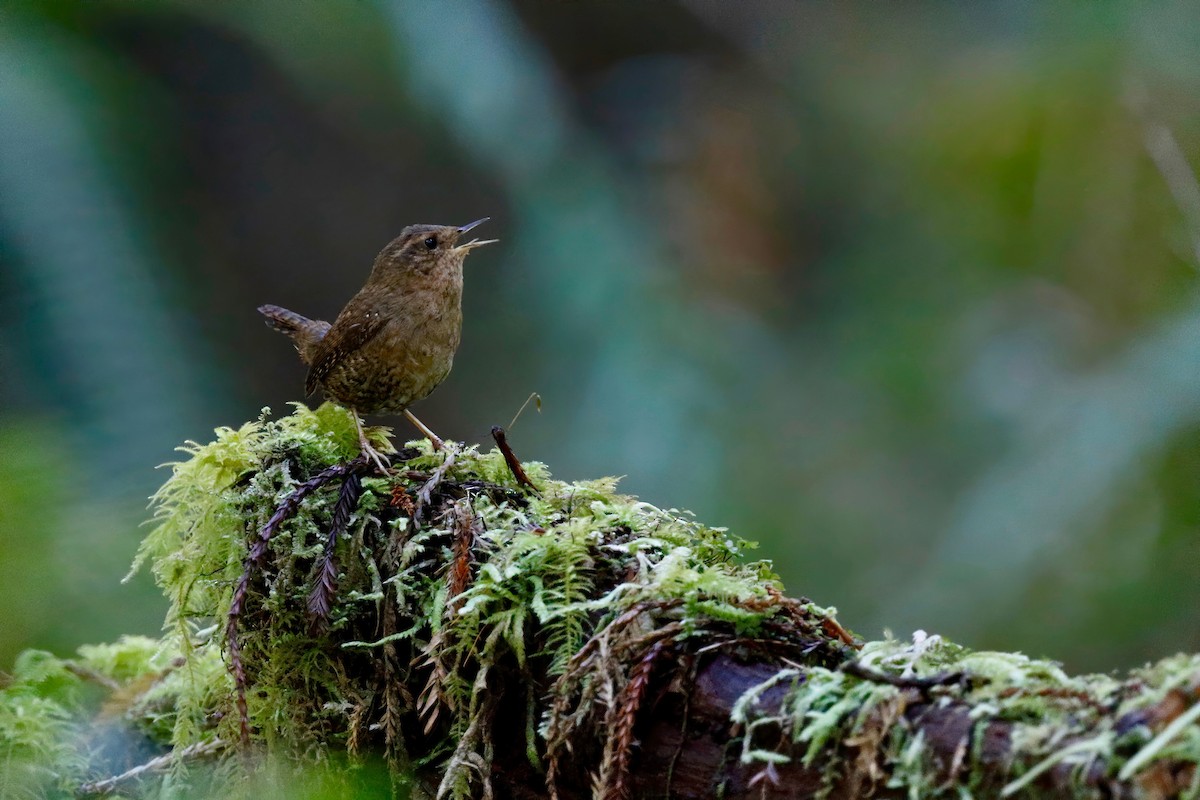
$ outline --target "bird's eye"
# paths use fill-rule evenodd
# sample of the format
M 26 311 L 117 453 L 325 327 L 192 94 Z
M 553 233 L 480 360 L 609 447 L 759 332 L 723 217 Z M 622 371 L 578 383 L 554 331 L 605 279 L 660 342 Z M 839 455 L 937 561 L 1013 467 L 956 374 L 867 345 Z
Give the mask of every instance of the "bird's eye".
M 437 241 L 436 237 L 431 236 L 424 239 L 424 244 L 427 249 L 432 250 L 436 249 L 437 245 Z

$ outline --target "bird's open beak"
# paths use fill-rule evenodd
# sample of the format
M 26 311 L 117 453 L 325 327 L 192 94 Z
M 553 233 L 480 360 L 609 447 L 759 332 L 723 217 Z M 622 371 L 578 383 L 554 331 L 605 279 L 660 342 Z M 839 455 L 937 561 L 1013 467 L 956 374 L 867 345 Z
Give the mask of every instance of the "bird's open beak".
M 498 242 L 498 239 L 482 240 L 474 239 L 470 241 L 459 245 L 454 248 L 455 251 L 468 251 L 476 247 L 492 243 Z M 481 224 L 489 220 L 490 218 L 485 217 L 465 225 L 458 228 L 458 233 L 461 235 L 471 230 Z
M 458 228 L 458 233 L 461 235 L 488 221 L 491 218 L 485 217 Z
M 480 246 L 498 242 L 498 239 L 482 240 L 474 239 L 461 245 L 459 245 L 454 248 L 455 251 L 460 251 L 467 252 L 475 248 Z

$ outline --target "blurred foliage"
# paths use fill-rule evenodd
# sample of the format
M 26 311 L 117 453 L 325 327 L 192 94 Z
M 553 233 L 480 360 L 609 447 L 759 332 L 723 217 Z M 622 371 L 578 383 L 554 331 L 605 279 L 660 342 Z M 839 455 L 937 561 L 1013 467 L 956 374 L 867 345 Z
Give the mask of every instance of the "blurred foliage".
M 168 666 L 179 654 L 167 643 L 145 637 L 122 637 L 117 643 L 80 648 L 74 659 L 60 659 L 45 651 L 29 650 L 21 653 L 0 689 L 0 751 L 5 769 L 0 770 L 0 796 L 9 800 L 79 797 L 82 784 L 123 776 L 107 789 L 90 794 L 163 798 L 180 797 L 295 798 L 398 797 L 383 765 L 368 758 L 348 759 L 344 754 L 328 756 L 322 763 L 297 765 L 294 758 L 263 758 L 249 779 L 240 772 L 238 763 L 216 762 L 214 754 L 224 749 L 219 743 L 178 751 L 185 754 L 175 764 L 161 740 L 171 735 L 155 729 L 154 715 L 174 716 L 173 700 L 188 680 Z M 150 770 L 144 767 L 165 754 L 167 759 Z
M 95 640 L 137 628 L 158 612 L 133 595 L 95 594 L 138 540 L 133 526 L 112 525 L 103 543 L 80 536 L 77 496 L 103 497 L 114 521 L 136 517 L 173 445 L 299 397 L 303 370 L 252 311 L 267 300 L 328 318 L 359 285 L 375 252 L 406 223 L 494 218 L 487 231 L 504 242 L 469 267 L 464 342 L 453 375 L 420 412 L 443 435 L 479 441 L 538 390 L 543 413 L 526 412 L 511 435 L 516 449 L 571 478 L 627 472 L 626 489 L 762 541 L 792 592 L 837 605 L 856 630 L 930 628 L 969 644 L 1064 658 L 1073 669 L 1109 669 L 1200 646 L 1196 467 L 1200 454 L 1200 295 L 1195 291 L 1200 204 L 1189 164 L 1200 164 L 1200 14 L 1189 3 L 836 5 L 681 0 L 647 5 L 486 0 L 465 4 L 405 3 L 8 2 L 0 12 L 0 352 L 3 428 L 47 418 L 64 454 L 5 444 L 0 471 L 20 479 L 4 486 L 0 549 L 22 549 L 28 584 L 0 587 L 0 614 L 22 620 L 0 640 L 0 663 L 17 643 L 59 647 L 74 624 L 96 623 Z M 46 515 L 45 490 L 63 459 L 79 466 L 80 486 Z M 82 584 L 53 567 L 52 550 L 104 556 Z
M 16 654 L 30 645 L 69 653 L 85 641 L 110 640 L 131 630 L 155 631 L 163 618 L 160 596 L 147 575 L 122 586 L 119 582 L 143 533 L 137 527 L 144 514 L 138 506 L 129 508 L 91 492 L 83 465 L 73 462 L 72 453 L 88 455 L 82 448 L 72 452 L 64 438 L 64 427 L 39 418 L 7 418 L 0 426 L 0 619 L 0 672 L 11 665 Z

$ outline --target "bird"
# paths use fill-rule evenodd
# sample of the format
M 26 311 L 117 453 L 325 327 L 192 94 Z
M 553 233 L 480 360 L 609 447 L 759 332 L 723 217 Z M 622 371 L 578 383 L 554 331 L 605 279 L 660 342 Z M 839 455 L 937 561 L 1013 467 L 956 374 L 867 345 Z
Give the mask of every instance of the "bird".
M 361 450 L 386 474 L 388 469 L 381 454 L 368 442 L 359 414 L 404 414 L 439 450 L 445 443 L 408 410 L 410 405 L 428 396 L 449 374 L 461 339 L 462 321 L 463 263 L 470 250 L 499 241 L 474 239 L 459 244 L 460 238 L 490 218 L 485 218 L 460 226 L 420 224 L 408 226 L 378 253 L 364 286 L 348 301 L 333 323 L 309 318 L 280 306 L 266 304 L 258 308 L 270 327 L 289 336 L 308 369 L 305 388 L 309 396 L 320 388 L 328 398 L 349 409 L 354 418 Z

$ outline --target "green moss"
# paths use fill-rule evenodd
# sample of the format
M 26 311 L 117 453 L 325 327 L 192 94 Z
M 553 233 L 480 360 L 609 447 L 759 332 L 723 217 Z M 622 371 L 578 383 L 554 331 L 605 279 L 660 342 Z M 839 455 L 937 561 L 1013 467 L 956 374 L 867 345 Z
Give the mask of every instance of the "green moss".
M 584 642 L 635 606 L 657 607 L 656 620 L 677 624 L 680 641 L 715 626 L 751 634 L 786 606 L 768 564 L 741 562 L 748 545 L 724 531 L 703 526 L 684 512 L 665 510 L 617 494 L 615 478 L 569 484 L 554 480 L 542 463 L 524 465 L 542 492 L 529 496 L 516 484 L 500 452 L 458 447 L 451 466 L 425 442 L 413 442 L 402 472 L 443 478 L 420 525 L 409 516 L 423 480 L 367 478 L 358 510 L 336 548 L 340 576 L 328 633 L 313 635 L 305 604 L 339 490 L 336 482 L 312 493 L 271 541 L 266 565 L 253 586 L 238 636 L 250 684 L 246 699 L 255 739 L 309 763 L 321 763 L 343 749 L 353 754 L 382 749 L 398 765 L 409 763 L 405 745 L 426 727 L 440 743 L 414 754 L 417 762 L 445 775 L 452 796 L 476 791 L 493 748 L 488 720 L 500 695 L 496 685 L 515 673 L 522 683 L 563 678 Z M 147 726 L 177 749 L 214 739 L 236 741 L 238 725 L 220 632 L 251 541 L 284 498 L 315 473 L 358 454 L 353 419 L 342 409 L 327 403 L 314 411 L 298 404 L 289 416 L 220 429 L 210 444 L 189 443 L 154 500 L 154 527 L 144 541 L 134 568 L 148 562 L 170 603 L 162 650 L 183 658 L 142 700 Z M 556 723 L 541 696 L 520 699 L 530 715 L 526 750 L 534 756 L 546 747 L 536 730 Z M 595 675 L 577 671 L 555 691 L 579 697 L 596 681 L 621 683 L 613 665 L 597 665 Z M 389 448 L 384 431 L 372 431 L 378 445 Z
M 1011 724 L 1012 775 L 1007 784 L 991 786 L 984 796 L 1063 797 L 1060 789 L 1044 795 L 1035 781 L 1047 771 L 1065 763 L 1079 777 L 1098 766 L 1107 777 L 1124 780 L 1156 758 L 1200 764 L 1200 728 L 1183 716 L 1178 717 L 1176 736 L 1168 729 L 1155 738 L 1145 713 L 1160 706 L 1172 691 L 1194 692 L 1200 677 L 1200 656 L 1176 656 L 1144 669 L 1122 682 L 1108 675 L 1067 676 L 1057 663 L 1012 653 L 975 652 L 936 637 L 921 636 L 911 645 L 891 639 L 864 645 L 857 663 L 872 669 L 913 680 L 958 674 L 962 680 L 918 691 L 825 668 L 785 669 L 742 695 L 731 718 L 745 727 L 741 753 L 741 762 L 772 770 L 792 757 L 775 751 L 779 731 L 801 748 L 803 763 L 821 768 L 829 789 L 850 765 L 888 778 L 887 786 L 904 789 L 911 798 L 962 797 L 986 784 L 994 765 L 984 765 L 978 748 L 964 754 L 960 774 L 946 779 L 943 764 L 935 763 L 922 736 L 909 725 L 895 724 L 909 704 L 960 704 L 971 712 L 977 744 L 985 727 L 995 722 Z M 783 700 L 773 707 L 761 706 L 763 694 L 779 683 L 790 687 Z M 1079 779 L 1076 798 L 1102 797 L 1104 791 Z M 760 731 L 772 731 L 771 747 L 762 747 Z M 1165 739 L 1160 749 L 1151 750 L 1155 739 Z
M 144 637 L 123 637 L 117 644 L 81 646 L 76 660 L 64 660 L 42 651 L 26 651 L 17 659 L 13 673 L 0 691 L 0 798 L 16 798 L 67 795 L 91 774 L 98 760 L 99 743 L 94 739 L 95 721 L 98 714 L 112 721 L 120 718 L 124 709 L 111 705 L 113 698 L 124 688 L 134 686 L 151 671 L 160 644 Z
M 976 653 L 932 637 L 912 645 L 888 639 L 853 650 L 844 644 L 832 610 L 785 598 L 769 563 L 744 561 L 749 544 L 676 510 L 664 510 L 618 493 L 615 479 L 570 483 L 554 480 L 542 463 L 524 465 L 541 492 L 531 495 L 515 483 L 500 452 L 457 447 L 451 457 L 420 441 L 398 453 L 395 477 L 365 477 L 359 505 L 334 545 L 337 577 L 330 618 L 317 626 L 307 610 L 341 488 L 338 479 L 312 489 L 275 533 L 251 576 L 238 627 L 252 745 L 290 775 L 367 776 L 378 755 L 398 788 L 414 782 L 457 799 L 486 793 L 493 759 L 521 757 L 554 775 L 566 751 L 598 753 L 601 786 L 613 780 L 630 738 L 631 674 L 649 674 L 661 652 L 692 652 L 715 641 L 737 645 L 750 659 L 764 640 L 802 659 L 741 698 L 731 720 L 743 726 L 741 760 L 768 770 L 786 759 L 766 731 L 782 729 L 806 764 L 822 769 L 830 787 L 850 760 L 920 798 L 950 792 L 929 761 L 926 742 L 899 721 L 913 690 L 853 677 L 837 667 L 851 657 L 871 670 L 919 678 L 951 672 L 966 675 L 962 683 L 929 689 L 929 702 L 966 702 L 976 708 L 978 726 L 994 720 L 1010 721 L 1025 755 L 1014 763 L 1013 792 L 1056 764 L 1135 763 L 1167 757 L 1196 762 L 1195 727 L 1155 738 L 1145 725 L 1115 731 L 1112 720 L 1163 701 L 1200 663 L 1179 657 L 1121 683 L 1105 676 L 1067 677 L 1056 664 L 1013 654 Z M 283 502 L 320 471 L 358 455 L 353 418 L 328 404 L 217 431 L 210 444 L 189 443 L 154 500 L 153 524 L 134 565 L 148 564 L 169 602 L 162 640 L 128 637 L 115 644 L 83 647 L 74 663 L 28 652 L 0 694 L 0 757 L 7 760 L 5 797 L 70 789 L 114 770 L 81 735 L 100 719 L 118 722 L 131 742 L 207 757 L 202 771 L 181 757 L 147 792 L 256 793 L 236 751 L 240 728 L 225 623 L 252 544 Z M 524 719 L 525 742 L 496 741 L 496 719 Z M 984 778 L 977 753 L 969 753 L 960 785 L 978 788 Z M 775 684 L 789 687 L 778 707 L 763 707 L 762 697 Z M 377 447 L 391 449 L 384 430 L 372 429 Z
M 117 682 L 124 683 L 144 675 L 161 671 L 169 666 L 170 659 L 174 654 L 165 653 L 162 649 L 163 645 L 161 641 L 142 636 L 123 636 L 116 644 L 83 645 L 78 650 L 80 663 Z
M 87 759 L 80 742 L 81 730 L 80 712 L 85 692 L 82 680 L 70 671 L 64 662 L 43 651 L 26 651 L 18 657 L 11 680 L 0 693 L 0 797 L 10 798 L 39 797 L 65 791 L 81 778 L 87 765 Z

